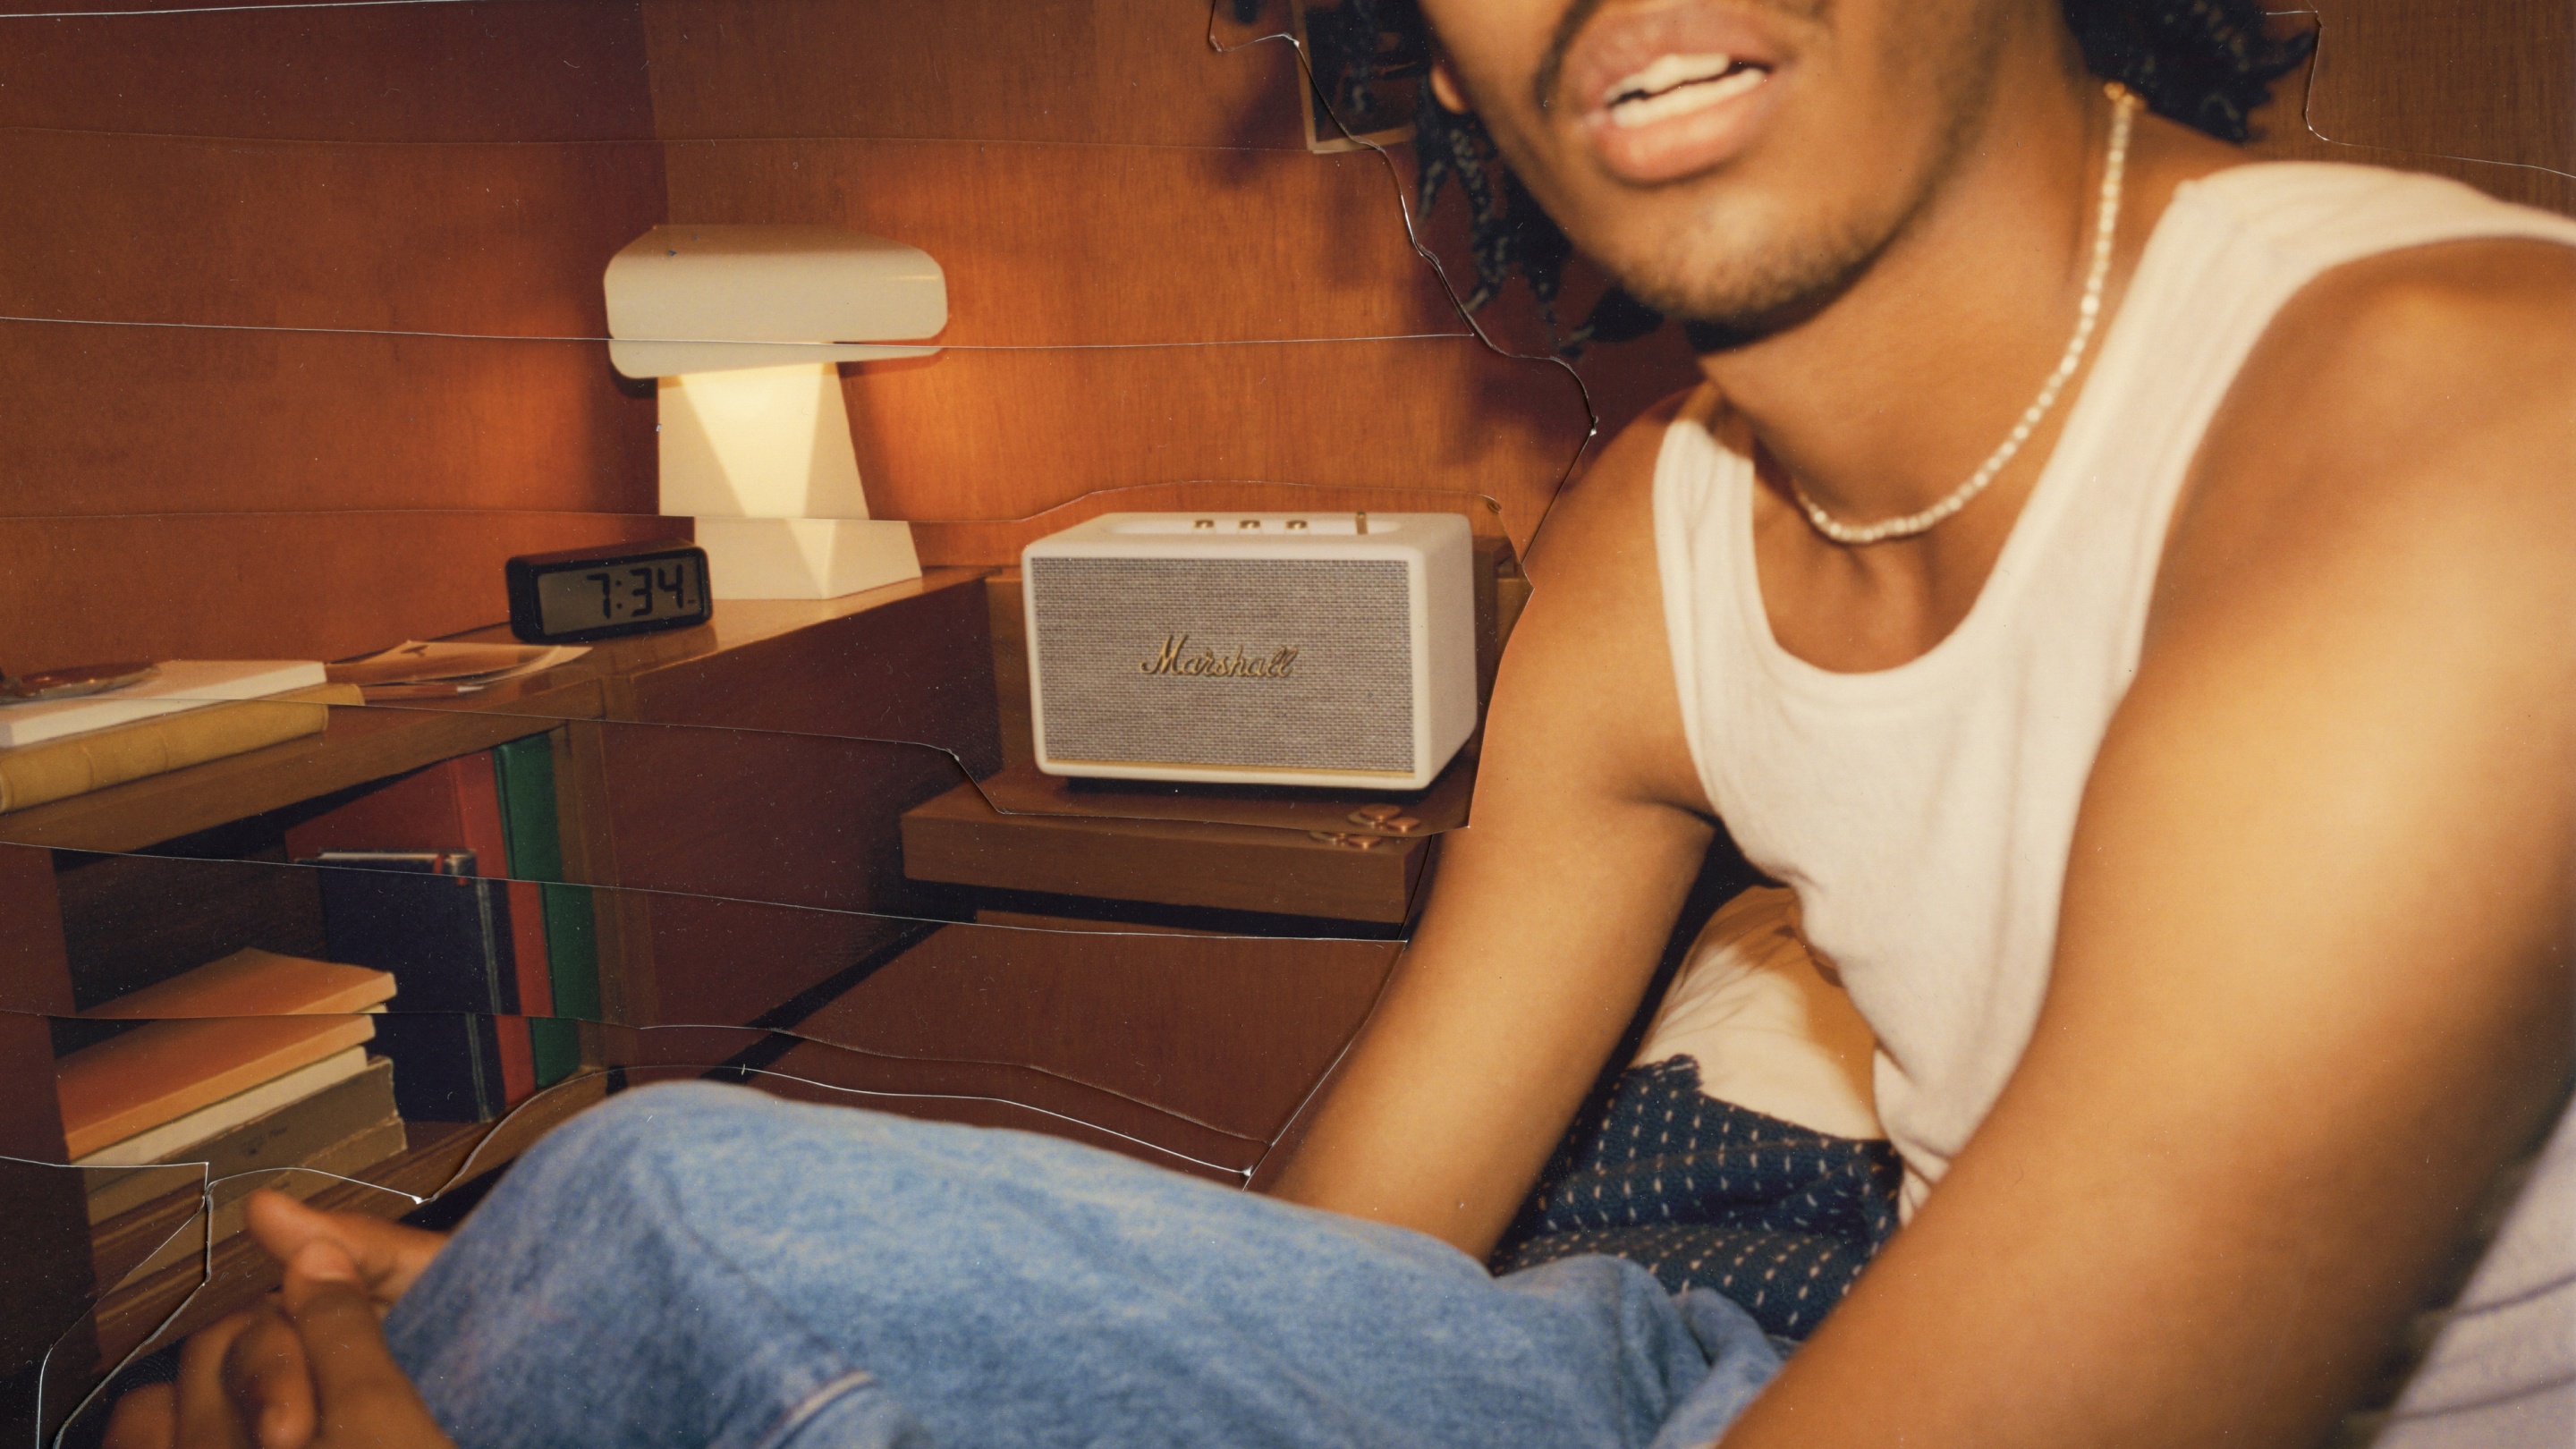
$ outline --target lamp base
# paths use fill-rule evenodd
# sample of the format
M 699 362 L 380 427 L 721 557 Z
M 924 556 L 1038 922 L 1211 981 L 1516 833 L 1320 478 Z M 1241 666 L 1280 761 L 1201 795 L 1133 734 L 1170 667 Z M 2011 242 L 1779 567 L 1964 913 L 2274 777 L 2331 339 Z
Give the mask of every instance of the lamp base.
M 709 588 L 716 600 L 814 600 L 834 598 L 920 577 L 921 570 L 908 523 L 903 520 L 705 517 L 694 518 L 695 541 L 708 555 Z

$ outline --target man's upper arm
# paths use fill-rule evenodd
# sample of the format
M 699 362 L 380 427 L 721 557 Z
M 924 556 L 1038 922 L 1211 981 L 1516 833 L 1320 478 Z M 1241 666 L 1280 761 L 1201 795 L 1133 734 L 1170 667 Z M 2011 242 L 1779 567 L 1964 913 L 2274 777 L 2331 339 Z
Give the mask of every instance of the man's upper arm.
M 1487 719 L 1471 825 L 1444 840 L 1435 891 L 1415 940 L 1275 1191 L 1287 1198 L 1428 1231 L 1481 1255 L 1501 1233 L 1637 1005 L 1710 838 L 1682 734 L 1663 625 L 1651 525 L 1651 477 L 1670 403 L 1625 432 L 1550 514 L 1529 565 L 1535 590 L 1506 654 Z
M 2144 663 L 2097 759 L 2072 847 L 2052 983 L 2032 1042 L 2005 1094 L 1925 1206 L 1727 1444 L 1883 1443 L 1959 1446 L 2311 1443 L 2378 1366 L 2495 1170 L 2562 1102 L 2576 1039 L 2568 947 L 2576 860 L 2576 494 L 2569 490 L 2576 349 L 2566 335 L 2576 267 L 2491 246 L 2351 268 L 2294 305 L 2254 359 L 2203 452 L 2203 470 L 2169 546 Z

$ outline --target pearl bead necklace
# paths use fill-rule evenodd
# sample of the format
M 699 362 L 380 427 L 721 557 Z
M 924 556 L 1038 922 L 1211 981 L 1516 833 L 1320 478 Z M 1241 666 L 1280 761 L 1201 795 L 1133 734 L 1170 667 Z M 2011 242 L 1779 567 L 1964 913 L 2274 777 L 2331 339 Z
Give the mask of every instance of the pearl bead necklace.
M 1815 529 L 1838 544 L 1856 546 L 1921 534 L 1957 513 L 1984 490 L 2013 459 L 2051 409 L 2079 367 L 2098 322 L 2120 208 L 2126 157 L 2137 96 L 2115 81 L 2106 87 L 2113 111 L 2087 278 L 2079 306 L 2079 319 L 2058 364 L 2000 447 L 1955 491 L 1919 512 L 1866 525 L 1849 525 L 1834 519 L 1792 479 L 1789 487 Z

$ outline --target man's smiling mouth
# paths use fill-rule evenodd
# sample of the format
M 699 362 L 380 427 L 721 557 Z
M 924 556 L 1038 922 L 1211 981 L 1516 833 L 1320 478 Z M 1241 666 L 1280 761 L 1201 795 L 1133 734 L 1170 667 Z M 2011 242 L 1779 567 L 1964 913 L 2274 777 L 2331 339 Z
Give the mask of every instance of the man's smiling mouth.
M 1663 55 L 1642 69 L 1613 83 L 1602 96 L 1601 105 L 1611 123 L 1623 129 L 1640 127 L 1713 107 L 1759 87 L 1771 74 L 1768 67 L 1718 52 L 1689 55 Z

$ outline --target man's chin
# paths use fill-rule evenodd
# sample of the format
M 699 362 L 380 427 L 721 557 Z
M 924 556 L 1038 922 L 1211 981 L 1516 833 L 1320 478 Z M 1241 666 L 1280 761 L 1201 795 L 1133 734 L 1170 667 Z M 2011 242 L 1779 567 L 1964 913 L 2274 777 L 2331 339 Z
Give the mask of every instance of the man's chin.
M 1715 236 L 1707 229 L 1668 241 L 1653 256 L 1619 258 L 1607 267 L 1630 295 L 1689 326 L 1695 346 L 1706 352 L 1744 345 L 1800 325 L 1839 300 L 1884 248 L 1887 238 L 1866 236 L 1859 228 L 1765 238 L 1746 235 L 1752 228 L 1738 224 Z
M 1662 286 L 1623 277 L 1622 284 L 1631 295 L 1684 324 L 1693 349 L 1705 353 L 1744 346 L 1799 326 L 1829 306 L 1845 292 L 1866 263 L 1810 272 L 1780 273 L 1717 284 L 1702 277 L 1693 284 Z

